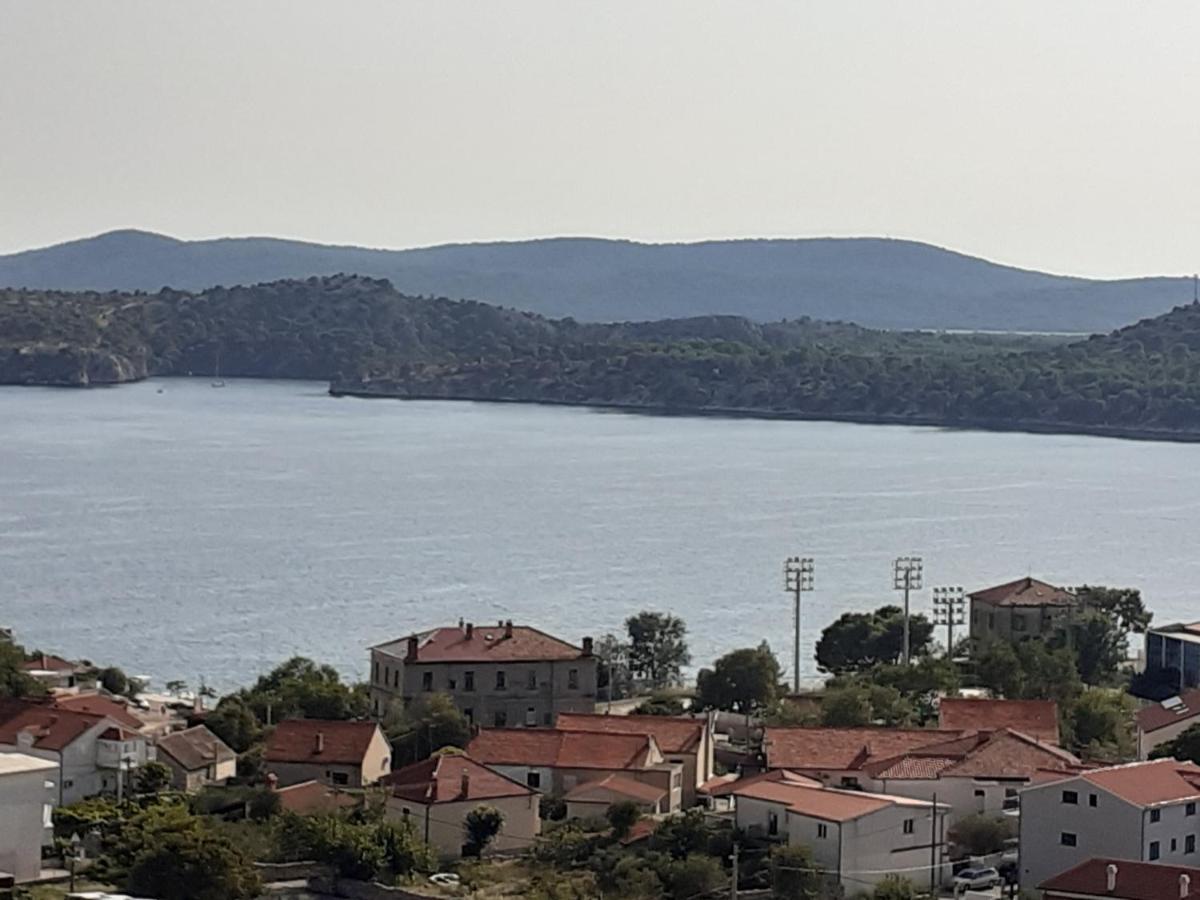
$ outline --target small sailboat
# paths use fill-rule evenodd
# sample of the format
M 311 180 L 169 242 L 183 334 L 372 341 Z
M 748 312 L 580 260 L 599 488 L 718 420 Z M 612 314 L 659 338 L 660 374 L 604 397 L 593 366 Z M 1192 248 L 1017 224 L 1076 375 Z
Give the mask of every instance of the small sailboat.
M 220 376 L 220 356 L 221 354 L 220 347 L 218 347 L 215 354 L 214 373 L 213 380 L 210 385 L 214 388 L 218 388 L 225 387 L 225 383 Z

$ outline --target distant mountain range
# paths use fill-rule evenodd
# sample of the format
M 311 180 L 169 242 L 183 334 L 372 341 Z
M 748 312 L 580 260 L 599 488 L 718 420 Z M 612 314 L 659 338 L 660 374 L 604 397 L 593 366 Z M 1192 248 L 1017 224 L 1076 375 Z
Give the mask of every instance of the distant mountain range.
M 189 242 L 147 232 L 126 230 L 0 257 L 0 286 L 66 290 L 156 290 L 165 286 L 185 290 L 343 273 L 385 278 L 406 294 L 475 299 L 551 316 L 606 323 L 733 313 L 760 322 L 803 317 L 856 323 L 871 327 L 1019 331 L 1098 332 L 1162 313 L 1192 298 L 1190 279 L 1158 277 L 1105 281 L 1051 275 L 1002 265 L 918 242 L 873 238 L 841 238 L 713 241 L 681 244 L 647 244 L 617 240 L 570 238 L 450 245 L 408 250 L 382 250 L 266 238 L 233 238 Z

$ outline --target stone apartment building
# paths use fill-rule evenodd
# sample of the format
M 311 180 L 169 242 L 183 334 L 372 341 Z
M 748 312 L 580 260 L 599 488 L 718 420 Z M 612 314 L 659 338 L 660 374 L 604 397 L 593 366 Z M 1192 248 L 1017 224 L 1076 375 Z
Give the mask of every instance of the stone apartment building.
M 471 723 L 489 727 L 550 727 L 559 713 L 594 711 L 597 686 L 597 659 L 593 654 L 591 638 L 584 638 L 580 648 L 529 626 L 516 626 L 509 620 L 490 627 L 468 623 L 413 634 L 371 648 L 370 695 L 373 714 L 380 718 L 395 704 L 409 704 L 421 696 L 438 692 L 448 694 Z
M 1032 637 L 1046 637 L 1062 626 L 1071 610 L 1079 602 L 1072 592 L 1030 577 L 968 594 L 970 605 L 969 631 L 972 644 L 977 645 L 992 640 L 1017 641 Z

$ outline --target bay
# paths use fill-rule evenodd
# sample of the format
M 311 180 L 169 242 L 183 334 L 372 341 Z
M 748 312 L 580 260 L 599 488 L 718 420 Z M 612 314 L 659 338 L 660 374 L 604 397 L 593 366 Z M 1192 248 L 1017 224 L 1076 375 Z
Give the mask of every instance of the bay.
M 821 628 L 841 613 L 897 601 L 890 579 L 893 557 L 917 553 L 925 560 L 925 585 L 961 585 L 970 590 L 1031 574 L 1068 585 L 1088 582 L 1140 586 L 1158 622 L 1199 618 L 1200 446 L 1063 435 L 1034 435 L 832 423 L 645 416 L 557 407 L 330 398 L 320 383 L 233 380 L 216 390 L 204 379 L 166 379 L 92 391 L 0 387 L 0 624 L 13 628 L 22 643 L 151 675 L 230 689 L 296 653 L 329 662 L 349 677 L 365 677 L 368 645 L 435 625 L 512 618 L 572 640 L 619 630 L 624 617 L 644 608 L 668 610 L 686 619 L 696 666 L 727 650 L 768 640 L 787 667 L 791 659 L 790 597 L 783 592 L 782 560 L 793 553 L 816 558 L 816 590 L 804 598 L 804 674 L 815 674 L 811 648 Z M 927 589 L 913 599 L 917 611 L 930 607 Z

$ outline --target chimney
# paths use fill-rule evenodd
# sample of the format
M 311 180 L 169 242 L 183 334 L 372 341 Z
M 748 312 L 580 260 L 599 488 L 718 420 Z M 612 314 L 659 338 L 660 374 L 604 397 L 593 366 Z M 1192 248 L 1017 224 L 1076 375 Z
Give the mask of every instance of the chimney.
M 466 622 L 466 639 L 471 640 L 473 636 L 474 625 L 470 622 Z
M 407 642 L 406 661 L 414 661 L 417 659 L 418 647 L 418 639 L 415 635 L 409 637 Z
M 592 656 L 594 644 L 592 636 L 585 636 L 582 641 L 582 651 L 584 656 Z
M 460 796 L 465 799 L 469 796 L 470 782 L 470 774 L 465 768 L 462 772 L 461 779 Z
M 323 753 L 324 747 L 324 737 L 323 732 L 316 732 L 314 740 L 314 751 L 317 755 Z
M 35 742 L 35 736 L 30 730 L 26 729 L 17 733 L 17 746 L 21 749 L 28 749 L 33 747 Z
M 1111 863 L 1106 866 L 1106 890 L 1110 892 L 1114 891 L 1116 887 L 1116 882 L 1118 871 L 1118 865 Z
M 272 772 L 266 774 L 266 780 L 268 788 L 272 793 L 278 790 L 278 776 Z
M 513 624 L 512 620 L 507 620 L 504 624 L 504 634 L 505 638 L 512 638 L 513 634 Z
M 458 623 L 458 626 L 460 630 L 464 630 L 464 621 L 463 617 L 460 616 Z
M 1179 877 L 1179 898 L 1186 898 L 1190 897 L 1190 885 L 1191 877 L 1185 873 L 1181 873 Z

